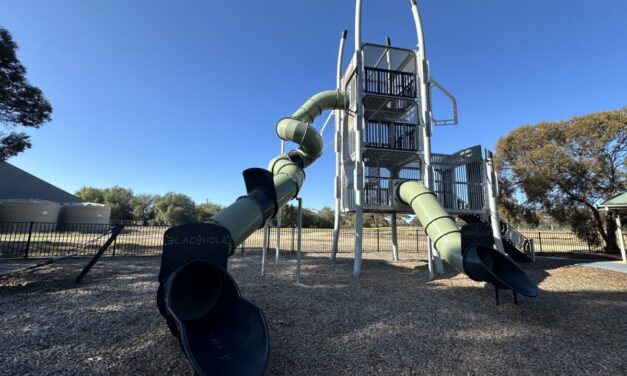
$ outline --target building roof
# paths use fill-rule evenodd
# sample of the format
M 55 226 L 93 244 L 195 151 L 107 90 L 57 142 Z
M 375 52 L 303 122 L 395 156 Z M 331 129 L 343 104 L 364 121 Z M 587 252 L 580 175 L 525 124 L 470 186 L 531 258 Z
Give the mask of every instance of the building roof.
M 83 201 L 75 196 L 61 189 L 14 166 L 6 162 L 0 162 L 0 199 L 38 199 L 62 203 L 79 203 Z
M 599 205 L 599 208 L 602 208 L 610 210 L 613 209 L 627 209 L 627 192 L 623 193 L 615 196 L 610 199 Z

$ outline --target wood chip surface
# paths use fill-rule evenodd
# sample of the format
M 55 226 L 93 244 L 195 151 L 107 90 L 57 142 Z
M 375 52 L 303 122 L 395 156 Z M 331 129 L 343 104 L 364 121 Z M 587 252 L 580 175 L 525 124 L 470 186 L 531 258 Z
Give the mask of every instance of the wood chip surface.
M 627 369 L 627 274 L 545 261 L 523 266 L 542 289 L 538 298 L 519 297 L 519 304 L 514 306 L 511 292 L 501 292 L 501 305 L 495 305 L 493 290 L 447 267 L 444 275 L 430 282 L 423 253 L 402 253 L 400 262 L 391 262 L 388 252 L 364 253 L 362 276 L 352 277 L 352 259 L 345 253 L 333 264 L 324 253 L 305 254 L 300 285 L 294 282 L 295 256 L 287 251 L 275 265 L 273 252 L 266 267 L 266 276 L 260 277 L 260 252 L 233 255 L 229 267 L 238 282 L 243 296 L 263 309 L 270 329 L 271 352 L 267 375 L 412 375 L 627 375 Z M 78 287 L 72 282 L 89 259 L 72 259 L 0 278 L 0 375 L 193 375 L 176 339 L 170 333 L 155 304 L 159 257 L 109 257 L 101 260 Z

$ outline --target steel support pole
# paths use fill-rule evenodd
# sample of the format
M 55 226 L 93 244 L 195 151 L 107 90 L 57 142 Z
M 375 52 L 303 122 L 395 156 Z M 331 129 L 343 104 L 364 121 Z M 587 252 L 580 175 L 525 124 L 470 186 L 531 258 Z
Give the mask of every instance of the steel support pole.
M 341 213 L 342 183 L 341 179 L 343 167 L 343 158 L 342 151 L 343 135 L 342 116 L 343 111 L 335 110 L 335 144 L 336 166 L 336 171 L 334 183 L 335 207 L 335 213 L 333 235 L 331 255 L 330 257 L 333 262 L 336 258 L 337 254 L 341 223 Z M 344 48 L 347 34 L 345 29 L 341 37 L 339 47 L 336 71 L 336 86 L 337 90 L 341 90 L 342 68 Z
M 397 234 L 397 213 L 396 215 L 395 213 L 391 215 L 391 226 L 392 256 L 394 261 L 398 261 L 399 259 L 398 255 Z
M 388 70 L 392 70 L 392 64 L 391 51 L 389 47 L 391 47 L 391 39 L 390 37 L 386 37 L 386 46 L 388 47 L 386 50 L 385 57 L 386 55 L 386 65 Z
M 275 259 L 275 263 L 278 263 L 280 255 L 280 246 L 281 224 L 281 217 L 282 211 L 280 207 L 277 211 L 276 219 L 277 225 L 276 232 L 277 230 L 276 237 L 276 244 Z M 281 139 L 280 146 L 280 153 L 282 156 L 285 152 L 285 141 Z
M 354 131 L 355 139 L 355 160 L 354 179 L 355 201 L 355 250 L 353 275 L 358 276 L 361 271 L 363 232 L 363 204 L 362 200 L 363 178 L 363 168 L 362 139 L 361 132 L 363 124 L 362 81 L 365 77 L 364 73 L 363 60 L 361 48 L 361 16 L 362 4 L 361 0 L 356 0 L 355 23 L 355 48 L 356 70 L 356 102 L 355 127 Z
M 297 214 L 298 218 L 297 227 L 298 225 L 297 242 L 297 250 L 296 271 L 295 277 L 296 279 L 296 283 L 300 283 L 301 266 L 302 256 L 301 238 L 302 230 L 302 198 L 298 197 L 297 199 L 298 203 L 298 212 Z
M 620 213 L 616 212 L 615 214 L 615 218 L 619 240 L 619 243 L 623 262 L 627 264 L 627 255 L 626 251 L 625 246 L 622 229 L 622 225 L 620 217 Z
M 417 45 L 416 62 L 418 70 L 418 80 L 420 96 L 420 122 L 422 126 L 423 144 L 423 181 L 425 186 L 433 192 L 433 173 L 431 163 L 431 134 L 432 130 L 430 94 L 429 91 L 429 72 L 428 63 L 426 57 L 426 51 L 422 24 L 418 8 L 415 0 L 410 0 L 411 9 L 415 24 L 417 35 Z M 443 274 L 443 267 L 439 255 L 433 246 L 431 239 L 427 239 L 427 254 L 430 279 L 434 277 L 434 267 L 437 272 Z
M 488 198 L 488 206 L 495 247 L 501 253 L 505 254 L 500 225 L 500 221 L 497 210 L 497 203 L 496 198 L 498 195 L 496 183 L 496 177 L 493 166 L 493 156 L 490 150 L 486 149 L 485 152 L 486 179 Z
M 262 254 L 261 271 L 261 275 L 264 276 L 265 274 L 266 255 L 268 250 L 269 227 L 269 221 L 266 221 L 263 228 L 263 241 Z
M 280 239 L 281 231 L 280 233 L 281 227 L 281 221 L 280 212 L 280 208 L 277 214 L 277 224 L 276 243 L 275 260 L 275 264 L 278 263 L 280 255 Z

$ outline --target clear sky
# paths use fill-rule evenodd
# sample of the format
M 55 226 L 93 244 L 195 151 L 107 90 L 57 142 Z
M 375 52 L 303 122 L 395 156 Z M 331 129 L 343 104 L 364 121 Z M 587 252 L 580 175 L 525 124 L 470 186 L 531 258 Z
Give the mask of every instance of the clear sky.
M 53 121 L 32 133 L 33 148 L 8 161 L 72 193 L 82 186 L 109 187 L 115 185 L 132 188 L 136 193 L 182 192 L 199 202 L 207 200 L 227 204 L 245 192 L 241 171 L 249 167 L 263 167 L 280 149 L 274 127 L 279 118 L 290 114 L 314 92 L 335 88 L 335 65 L 340 32 L 348 28 L 347 56 L 353 49 L 354 0 L 178 1 L 3 0 L 0 6 L 0 24 L 11 32 L 19 46 L 18 57 L 27 68 L 29 81 L 41 88 L 54 107 Z M 521 125 L 627 106 L 627 0 L 421 0 L 421 9 L 432 76 L 458 97 L 460 126 L 436 128 L 433 139 L 433 152 L 450 152 L 479 143 L 493 149 L 498 138 Z M 363 0 L 363 40 L 381 44 L 388 35 L 395 46 L 414 48 L 416 38 L 408 0 Z M 307 171 L 307 179 L 301 193 L 306 207 L 333 206 L 334 148 L 329 144 L 323 157 Z M 435 115 L 446 114 L 446 107 L 436 106 Z M 326 129 L 325 144 L 332 141 L 332 130 Z

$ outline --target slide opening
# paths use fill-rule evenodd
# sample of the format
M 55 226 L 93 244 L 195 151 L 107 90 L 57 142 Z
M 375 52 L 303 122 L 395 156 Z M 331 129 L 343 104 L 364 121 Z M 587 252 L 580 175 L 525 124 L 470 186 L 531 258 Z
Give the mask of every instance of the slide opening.
M 171 276 L 172 280 L 170 285 L 169 298 L 169 306 L 174 315 L 181 321 L 188 321 L 198 319 L 210 313 L 216 306 L 224 290 L 224 273 L 222 269 L 213 263 L 202 261 L 193 261 L 184 265 Z
M 494 272 L 495 267 L 494 264 L 494 257 L 493 252 L 491 252 L 487 249 L 483 247 L 479 247 L 478 249 L 477 247 L 477 253 L 487 270 Z
M 515 264 L 511 259 L 490 247 L 482 245 L 471 245 L 464 253 L 463 260 L 464 268 L 469 277 L 476 281 L 485 281 L 493 284 L 496 288 L 503 289 L 510 289 L 528 297 L 534 297 L 538 295 L 538 289 L 536 284 L 530 279 L 526 273 Z

